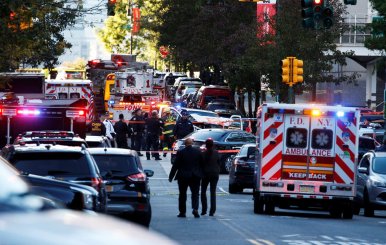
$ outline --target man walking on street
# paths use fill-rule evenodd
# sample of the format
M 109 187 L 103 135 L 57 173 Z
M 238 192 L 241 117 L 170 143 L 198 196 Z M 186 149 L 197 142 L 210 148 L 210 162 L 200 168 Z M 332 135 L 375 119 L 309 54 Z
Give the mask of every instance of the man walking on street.
M 177 139 L 181 139 L 188 135 L 189 134 L 194 131 L 193 123 L 188 120 L 188 114 L 186 111 L 182 111 L 181 114 L 181 118 L 177 121 L 175 126 L 173 130 L 174 137 Z
M 124 116 L 123 114 L 119 114 L 119 121 L 115 123 L 114 128 L 114 129 L 116 133 L 116 139 L 117 147 L 119 148 L 123 148 L 128 149 L 127 137 L 128 133 L 128 127 L 126 123 L 124 121 Z
M 155 157 L 155 160 L 162 160 L 159 155 L 158 150 L 159 152 L 159 137 L 162 131 L 163 124 L 162 120 L 158 118 L 158 111 L 154 110 L 151 115 L 151 117 L 146 120 L 146 131 L 147 129 L 146 136 L 146 154 L 147 160 L 150 160 L 150 150 L 154 151 L 151 155 Z
M 142 118 L 142 114 L 141 109 L 136 109 L 133 113 L 134 115 L 129 122 L 129 125 L 132 132 L 131 135 L 131 148 L 137 151 L 137 152 L 139 156 L 143 156 L 143 154 L 141 154 L 142 137 L 145 126 L 145 122 L 143 116 Z
M 108 139 L 108 143 L 110 144 L 110 147 L 115 147 L 114 139 L 116 135 L 113 125 L 109 119 L 108 120 L 109 114 L 106 114 L 105 116 L 105 120 L 103 122 L 104 125 L 106 130 L 105 135 Z
M 200 150 L 192 147 L 193 140 L 188 137 L 185 141 L 185 148 L 177 152 L 176 160 L 170 172 L 169 177 L 169 183 L 175 178 L 178 182 L 179 192 L 179 213 L 177 217 L 186 217 L 186 211 L 187 189 L 189 187 L 192 194 L 191 198 L 192 202 L 192 213 L 196 219 L 200 217 L 198 212 L 199 204 L 199 195 L 200 183 L 202 176 L 203 158 Z

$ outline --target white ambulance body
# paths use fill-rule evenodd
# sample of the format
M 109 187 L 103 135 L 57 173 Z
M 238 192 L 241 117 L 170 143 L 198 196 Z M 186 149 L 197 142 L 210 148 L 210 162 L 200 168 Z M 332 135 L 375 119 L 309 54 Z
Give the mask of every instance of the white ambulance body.
M 152 108 L 156 108 L 156 104 L 161 101 L 160 97 L 154 92 L 153 87 L 153 73 L 145 71 L 140 71 L 128 70 L 130 71 L 118 72 L 115 73 L 115 78 L 114 93 L 112 93 L 109 102 L 109 112 L 111 120 L 119 120 L 119 114 L 123 114 L 126 120 L 130 120 L 133 115 L 132 112 L 139 108 L 147 112 L 151 112 Z
M 300 207 L 315 206 L 323 207 L 329 210 L 331 215 L 336 217 L 353 218 L 353 200 L 356 194 L 356 168 L 358 155 L 360 111 L 355 108 L 336 106 L 327 106 L 307 104 L 303 105 L 271 103 L 262 105 L 258 117 L 258 132 L 259 136 L 254 193 L 254 213 L 274 213 L 275 206 L 286 207 L 296 205 Z
M 45 80 L 45 99 L 57 99 L 61 100 L 78 99 L 86 99 L 88 103 L 88 107 L 86 119 L 89 121 L 92 121 L 94 116 L 94 108 L 95 110 L 94 101 L 92 81 L 88 80 L 80 80 L 74 79 L 60 80 L 56 79 L 54 80 Z

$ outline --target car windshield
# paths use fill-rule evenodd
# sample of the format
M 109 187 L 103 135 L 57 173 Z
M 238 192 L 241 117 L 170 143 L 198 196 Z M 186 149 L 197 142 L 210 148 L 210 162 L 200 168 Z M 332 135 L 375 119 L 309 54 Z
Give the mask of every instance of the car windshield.
M 207 107 L 208 110 L 226 109 L 228 109 L 232 110 L 237 109 L 234 107 L 236 106 L 232 104 L 228 104 L 224 103 L 225 104 L 209 104 Z
M 201 141 L 205 141 L 206 139 L 211 138 L 215 141 L 221 141 L 221 140 L 227 133 L 228 132 L 220 131 L 209 131 L 199 130 L 187 136 L 188 137 L 192 138 L 195 140 Z
M 87 159 L 85 155 L 81 153 L 65 152 L 36 152 L 32 153 L 25 153 L 15 154 L 10 160 L 13 165 L 19 170 L 27 173 L 34 174 L 42 176 L 77 176 L 81 175 L 84 176 L 90 175 L 90 171 Z
M 200 111 L 196 110 L 198 111 L 188 111 L 189 114 L 192 115 L 204 116 L 211 117 L 219 117 L 218 114 L 215 113 L 210 111 Z
M 375 159 L 374 157 L 373 170 L 374 172 L 380 174 L 386 174 L 386 157 L 376 157 Z
M 119 155 L 97 154 L 93 154 L 93 156 L 96 162 L 101 173 L 105 173 L 110 172 L 114 176 L 125 176 L 138 173 L 141 171 L 138 167 L 134 156 L 126 155 Z

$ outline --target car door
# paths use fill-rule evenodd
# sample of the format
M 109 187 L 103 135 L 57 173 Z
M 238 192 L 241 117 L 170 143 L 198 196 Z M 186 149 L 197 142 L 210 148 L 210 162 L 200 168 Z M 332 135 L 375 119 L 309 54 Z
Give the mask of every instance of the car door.
M 363 201 L 364 193 L 365 186 L 368 179 L 368 175 L 363 173 L 360 173 L 357 169 L 357 193 L 356 195 L 359 200 Z M 366 154 L 361 160 L 358 168 L 365 168 L 369 169 L 370 166 L 371 154 Z

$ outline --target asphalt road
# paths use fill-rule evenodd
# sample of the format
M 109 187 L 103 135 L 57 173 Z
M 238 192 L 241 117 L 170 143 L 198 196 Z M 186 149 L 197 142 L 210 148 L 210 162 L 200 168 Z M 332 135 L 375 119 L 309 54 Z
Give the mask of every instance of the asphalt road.
M 360 216 L 354 216 L 353 220 L 336 219 L 330 218 L 329 213 L 316 210 L 305 211 L 276 209 L 275 215 L 257 215 L 253 213 L 252 190 L 247 190 L 242 194 L 228 194 L 228 175 L 221 175 L 217 190 L 217 210 L 214 217 L 202 216 L 197 219 L 188 211 L 187 218 L 177 218 L 178 210 L 178 190 L 176 182 L 169 183 L 167 177 L 171 167 L 169 157 L 161 161 L 147 160 L 142 161 L 145 169 L 152 169 L 156 174 L 150 179 L 150 183 L 152 195 L 151 199 L 153 214 L 150 229 L 165 235 L 182 244 L 193 245 L 197 244 L 224 245 L 232 244 L 243 245 L 269 245 L 276 244 L 299 245 L 311 244 L 318 245 L 371 245 L 386 244 L 386 211 L 376 211 L 376 217 L 368 218 L 363 216 L 363 209 Z M 188 195 L 187 210 L 191 210 L 190 196 Z

